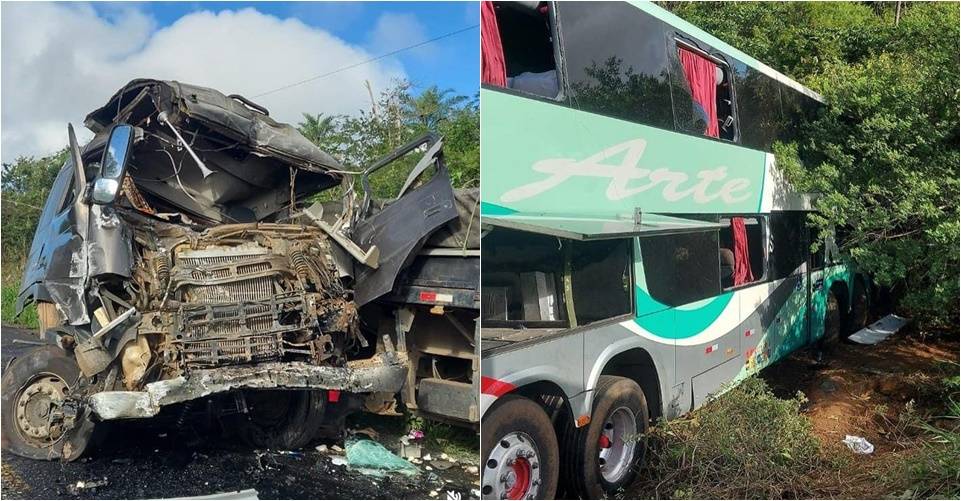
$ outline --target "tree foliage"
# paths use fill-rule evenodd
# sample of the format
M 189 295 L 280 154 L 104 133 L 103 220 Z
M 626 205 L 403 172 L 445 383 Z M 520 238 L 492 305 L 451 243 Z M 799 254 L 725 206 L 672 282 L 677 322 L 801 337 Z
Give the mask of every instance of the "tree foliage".
M 426 132 L 433 132 L 443 137 L 445 157 L 454 187 L 478 186 L 479 180 L 479 109 L 477 98 L 457 95 L 451 90 L 431 86 L 416 94 L 409 82 L 397 82 L 380 94 L 369 110 L 361 110 L 358 114 L 328 116 L 304 114 L 305 120 L 299 124 L 300 131 L 309 139 L 339 160 L 348 169 L 355 172 L 362 171 L 393 150 Z M 372 176 L 372 187 L 377 197 L 388 198 L 400 188 L 419 156 L 413 153 Z
M 959 229 L 959 114 L 959 16 L 957 3 L 904 2 L 898 11 L 898 3 L 800 2 L 669 3 L 665 5 L 680 16 L 821 93 L 829 103 L 824 112 L 803 126 L 802 140 L 795 144 L 778 144 L 775 149 L 778 160 L 798 189 L 822 194 L 816 203 L 821 215 L 815 221 L 823 233 L 833 225 L 846 237 L 842 243 L 861 267 L 870 272 L 877 283 L 893 288 L 901 310 L 928 325 L 958 325 Z

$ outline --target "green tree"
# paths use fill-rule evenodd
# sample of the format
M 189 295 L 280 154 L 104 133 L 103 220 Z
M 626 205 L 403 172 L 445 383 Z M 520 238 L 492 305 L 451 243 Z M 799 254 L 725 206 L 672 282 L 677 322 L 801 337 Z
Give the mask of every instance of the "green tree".
M 899 18 L 894 3 L 749 2 L 699 3 L 670 3 L 666 6 L 680 16 L 823 94 L 828 104 L 820 115 L 801 125 L 803 139 L 794 144 L 778 144 L 775 149 L 778 160 L 798 189 L 821 194 L 816 203 L 821 215 L 813 222 L 824 232 L 833 225 L 845 235 L 844 246 L 862 268 L 870 272 L 877 283 L 892 288 L 900 309 L 925 325 L 957 328 L 958 323 L 959 283 L 959 160 L 959 15 L 956 3 L 919 2 L 902 4 Z

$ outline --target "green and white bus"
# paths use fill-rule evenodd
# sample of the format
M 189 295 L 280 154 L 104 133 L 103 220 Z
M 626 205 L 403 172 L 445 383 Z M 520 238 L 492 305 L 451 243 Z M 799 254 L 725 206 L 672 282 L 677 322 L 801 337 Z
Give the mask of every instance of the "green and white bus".
M 482 120 L 482 497 L 493 499 L 551 498 L 558 493 L 599 499 L 631 482 L 643 462 L 651 420 L 673 418 L 699 407 L 712 396 L 804 346 L 840 338 L 866 323 L 868 283 L 847 264 L 830 238 L 814 253 L 806 219 L 812 208 L 810 197 L 793 191 L 776 166 L 771 143 L 792 138 L 802 117 L 817 112 L 823 100 L 814 92 L 653 4 L 636 2 L 485 2 L 482 6 L 483 59 Z

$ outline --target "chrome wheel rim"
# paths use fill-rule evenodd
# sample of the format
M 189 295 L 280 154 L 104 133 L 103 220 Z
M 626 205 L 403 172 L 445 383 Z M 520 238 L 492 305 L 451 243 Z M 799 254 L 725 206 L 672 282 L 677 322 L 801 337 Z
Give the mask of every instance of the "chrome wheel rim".
M 629 472 L 632 465 L 637 445 L 637 428 L 636 417 L 633 411 L 626 407 L 619 407 L 609 414 L 604 422 L 599 441 L 599 458 L 600 472 L 605 481 L 609 483 L 616 483 L 624 478 Z
M 59 440 L 63 435 L 65 429 L 63 419 L 62 405 L 70 388 L 60 376 L 48 373 L 43 373 L 35 376 L 23 387 L 17 396 L 15 407 L 17 430 L 26 441 L 40 447 L 48 447 Z
M 484 499 L 535 499 L 542 481 L 540 473 L 540 459 L 532 438 L 524 432 L 513 432 L 502 437 L 494 447 L 485 462 L 483 472 L 483 480 L 482 495 Z

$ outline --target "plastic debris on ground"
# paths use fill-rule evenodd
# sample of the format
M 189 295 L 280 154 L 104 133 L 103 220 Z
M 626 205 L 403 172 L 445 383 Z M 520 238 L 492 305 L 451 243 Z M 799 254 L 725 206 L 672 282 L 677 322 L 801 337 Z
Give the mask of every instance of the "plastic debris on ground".
M 877 344 L 895 333 L 908 323 L 909 319 L 903 318 L 893 314 L 890 314 L 853 334 L 847 339 L 860 344 L 869 345 L 873 345 Z
M 79 481 L 74 484 L 68 485 L 68 489 L 72 494 L 77 495 L 85 491 L 99 488 L 108 485 L 108 482 L 106 478 L 100 480 L 84 481 Z
M 874 446 L 864 438 L 858 436 L 846 435 L 845 439 L 841 441 L 847 445 L 850 450 L 857 454 L 870 454 L 874 452 Z
M 366 474 L 376 476 L 383 476 L 390 473 L 398 473 L 409 476 L 416 475 L 419 471 L 418 467 L 406 460 L 396 455 L 381 444 L 371 439 L 349 439 L 346 445 L 346 455 L 348 467 Z

